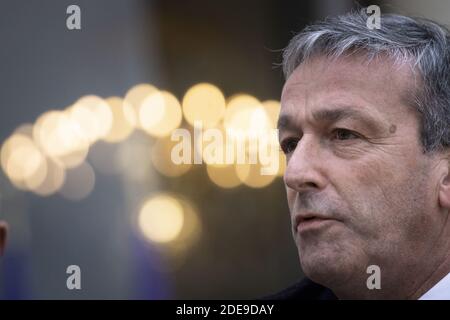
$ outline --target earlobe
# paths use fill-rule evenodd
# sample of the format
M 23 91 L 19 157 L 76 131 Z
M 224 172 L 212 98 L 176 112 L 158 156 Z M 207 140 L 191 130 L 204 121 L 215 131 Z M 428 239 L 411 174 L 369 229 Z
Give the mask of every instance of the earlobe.
M 6 245 L 7 233 L 8 227 L 6 223 L 2 221 L 0 221 L 0 256 L 3 255 L 4 250 Z

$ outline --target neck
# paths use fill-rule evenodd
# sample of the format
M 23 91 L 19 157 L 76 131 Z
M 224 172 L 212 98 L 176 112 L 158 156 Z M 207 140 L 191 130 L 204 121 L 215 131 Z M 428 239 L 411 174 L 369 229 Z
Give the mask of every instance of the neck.
M 355 274 L 344 282 L 341 282 L 339 286 L 332 288 L 334 293 L 341 299 L 405 299 L 416 300 L 428 291 L 443 278 L 450 273 L 450 233 L 449 228 L 445 228 L 436 242 L 431 246 L 426 255 L 417 258 L 415 263 L 400 266 L 397 260 L 387 264 L 380 264 L 381 272 L 381 289 L 377 289 L 369 290 L 366 285 L 366 281 L 370 274 L 361 273 Z M 387 270 L 398 270 L 393 273 L 386 273 Z
M 450 272 L 450 227 L 449 212 L 446 212 L 445 219 L 443 227 L 437 240 L 431 247 L 427 256 L 423 257 L 423 261 L 432 261 L 434 262 L 426 265 L 429 267 L 421 271 L 422 276 L 421 280 L 413 291 L 412 289 L 407 297 L 407 298 L 416 300 L 428 291 Z

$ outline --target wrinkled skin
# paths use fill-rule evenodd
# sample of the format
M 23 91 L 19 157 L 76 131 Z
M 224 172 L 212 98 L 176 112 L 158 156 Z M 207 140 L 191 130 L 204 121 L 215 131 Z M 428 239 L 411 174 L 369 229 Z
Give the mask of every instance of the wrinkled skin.
M 313 280 L 331 289 L 340 298 L 364 298 L 417 299 L 450 271 L 450 224 L 448 220 L 450 197 L 448 152 L 424 153 L 420 138 L 420 117 L 408 103 L 408 95 L 419 82 L 408 65 L 394 65 L 387 59 L 379 58 L 368 62 L 363 56 L 353 55 L 332 61 L 324 57 L 315 57 L 298 66 L 286 82 L 282 92 L 279 125 L 280 144 L 287 157 L 287 165 L 284 178 L 293 227 L 292 231 L 304 273 Z M 295 216 L 310 211 L 330 219 L 316 228 L 296 229 Z M 366 272 L 369 265 L 379 265 L 381 272 L 381 290 L 368 290 L 366 282 L 370 275 Z

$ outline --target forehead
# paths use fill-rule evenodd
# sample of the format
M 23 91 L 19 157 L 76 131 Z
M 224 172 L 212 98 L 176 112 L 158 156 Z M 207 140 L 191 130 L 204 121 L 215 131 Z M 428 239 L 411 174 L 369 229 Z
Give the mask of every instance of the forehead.
M 408 96 L 414 87 L 414 77 L 408 65 L 395 65 L 387 59 L 378 58 L 368 62 L 365 57 L 353 55 L 347 57 L 343 57 L 333 60 L 322 57 L 316 57 L 300 65 L 290 76 L 284 86 L 281 99 L 282 106 L 280 116 L 289 114 L 298 116 L 302 113 L 306 116 L 311 112 L 320 109 L 328 109 L 334 106 L 349 106 L 360 108 L 360 111 L 388 117 L 401 117 L 407 107 Z

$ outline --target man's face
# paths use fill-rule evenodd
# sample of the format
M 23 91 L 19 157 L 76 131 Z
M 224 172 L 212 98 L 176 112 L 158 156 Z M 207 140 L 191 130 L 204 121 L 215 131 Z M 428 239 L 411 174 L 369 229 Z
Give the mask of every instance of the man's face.
M 368 64 L 362 57 L 352 56 L 334 61 L 319 57 L 300 65 L 289 78 L 283 89 L 279 122 L 279 133 L 280 143 L 287 156 L 287 166 L 284 177 L 294 236 L 303 270 L 312 279 L 331 288 L 343 286 L 350 280 L 361 279 L 361 286 L 365 286 L 368 275 L 365 270 L 371 264 L 380 265 L 382 280 L 407 281 L 433 250 L 433 245 L 442 230 L 446 216 L 438 201 L 439 172 L 435 169 L 439 159 L 424 153 L 420 140 L 420 132 L 418 116 L 406 102 L 407 91 L 414 86 L 414 77 L 407 66 L 395 67 L 387 61 L 375 60 Z

